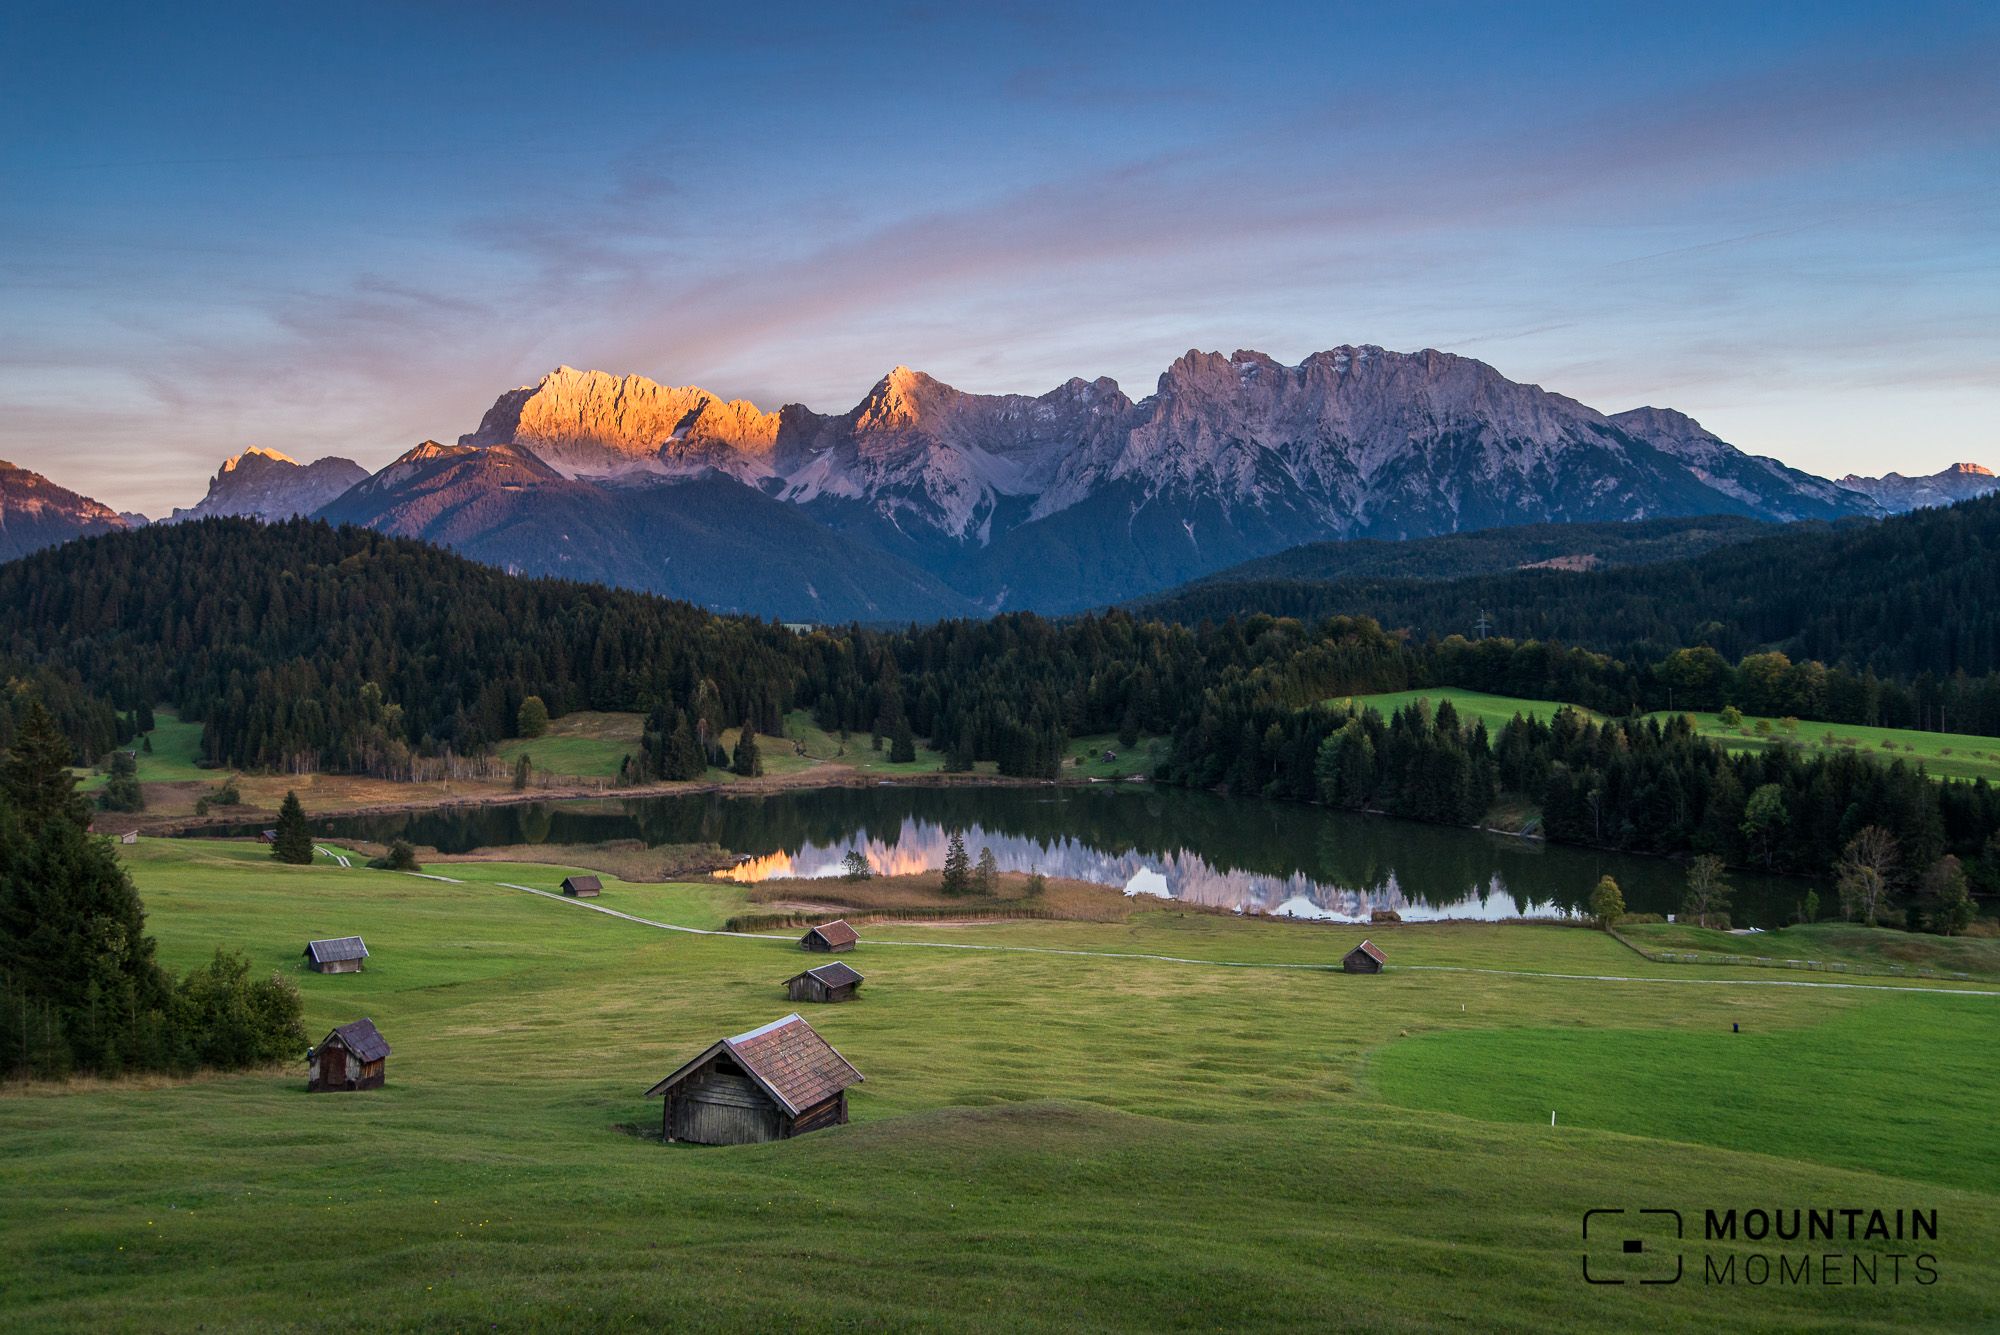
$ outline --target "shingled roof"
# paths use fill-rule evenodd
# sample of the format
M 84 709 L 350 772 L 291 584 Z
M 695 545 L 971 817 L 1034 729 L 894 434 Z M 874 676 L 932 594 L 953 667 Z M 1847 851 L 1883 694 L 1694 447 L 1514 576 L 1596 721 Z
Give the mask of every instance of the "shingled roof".
M 390 1046 L 377 1030 L 369 1018 L 364 1018 L 333 1029 L 324 1042 L 338 1037 L 346 1048 L 364 1063 L 381 1059 L 392 1053 Z
M 361 938 L 356 936 L 308 942 L 304 952 L 319 964 L 369 957 Z
M 808 970 L 794 977 L 811 976 L 830 988 L 863 981 L 863 976 L 844 962 L 835 962 Z
M 1364 940 L 1355 950 L 1366 954 L 1378 963 L 1386 964 L 1386 958 L 1383 953 L 1368 940 Z
M 788 1112 L 795 1116 L 865 1078 L 832 1048 L 802 1017 L 795 1013 L 777 1021 L 718 1042 L 647 1091 L 647 1098 L 660 1096 L 723 1049 L 727 1051 L 748 1074 Z
M 832 922 L 814 927 L 811 932 L 819 934 L 830 946 L 838 946 L 858 941 L 858 933 L 843 920 Z

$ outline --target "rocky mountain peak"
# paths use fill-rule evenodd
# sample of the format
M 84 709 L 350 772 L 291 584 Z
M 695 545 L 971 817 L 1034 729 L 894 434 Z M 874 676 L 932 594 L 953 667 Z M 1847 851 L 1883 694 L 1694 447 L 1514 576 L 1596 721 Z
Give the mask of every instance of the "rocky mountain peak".
M 170 522 L 226 515 L 251 517 L 270 522 L 313 513 L 370 475 L 354 460 L 329 455 L 306 465 L 275 449 L 254 446 L 222 462 L 203 499 L 191 508 L 173 510 Z
M 778 436 L 779 417 L 743 400 L 726 401 L 696 386 L 667 387 L 638 375 L 621 377 L 561 365 L 532 386 L 521 386 L 500 396 L 475 431 L 460 437 L 459 445 L 483 449 L 505 444 L 524 446 L 564 477 L 612 476 L 633 471 L 680 473 L 715 467 L 745 477 L 769 474 L 764 463 Z

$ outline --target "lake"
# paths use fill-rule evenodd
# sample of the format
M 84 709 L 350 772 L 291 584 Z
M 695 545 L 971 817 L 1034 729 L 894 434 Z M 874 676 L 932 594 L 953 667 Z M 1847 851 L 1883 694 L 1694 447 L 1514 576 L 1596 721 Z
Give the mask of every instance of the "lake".
M 1030 870 L 1122 886 L 1126 891 L 1227 908 L 1341 921 L 1367 921 L 1375 909 L 1393 909 L 1409 920 L 1506 918 L 1580 913 L 1600 875 L 1614 877 L 1631 912 L 1678 912 L 1685 870 L 1673 862 L 1333 810 L 1157 786 L 938 788 L 887 784 L 870 788 L 829 788 L 737 797 L 718 793 L 656 798 L 520 804 L 314 820 L 315 834 L 386 842 L 397 837 L 450 854 L 493 845 L 643 840 L 647 845 L 713 843 L 750 859 L 731 874 L 743 878 L 837 875 L 847 853 L 858 848 L 883 875 L 942 867 L 950 831 L 961 830 L 973 859 L 989 846 L 1003 870 Z M 1831 908 L 1829 889 L 1800 879 L 1735 873 L 1732 915 L 1738 925 L 1771 926 L 1785 922 L 1808 889 L 1818 889 L 1823 909 Z

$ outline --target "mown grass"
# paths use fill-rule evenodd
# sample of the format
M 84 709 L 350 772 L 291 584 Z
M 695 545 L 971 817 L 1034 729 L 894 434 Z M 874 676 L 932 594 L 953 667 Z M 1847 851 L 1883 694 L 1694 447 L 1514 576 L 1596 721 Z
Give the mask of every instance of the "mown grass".
M 1969 997 L 1918 1006 L 1845 1008 L 1818 1025 L 1772 1033 L 1731 1031 L 1521 1028 L 1429 1035 L 1388 1047 L 1369 1068 L 1374 1084 L 1393 1102 L 1489 1121 L 1571 1124 L 1667 1140 L 1714 1145 L 1859 1168 L 1934 1184 L 1961 1185 L 1986 1194 L 2000 1193 L 2000 1161 L 1965 1137 L 1999 1097 L 1991 1057 L 2000 1038 L 2000 1008 L 1991 999 Z
M 1798 960 L 1966 973 L 1977 978 L 2000 979 L 2000 939 L 1941 936 L 1838 922 L 1793 925 L 1782 931 L 1743 936 L 1687 924 L 1638 924 L 1619 927 L 1620 933 L 1646 949 L 1766 957 L 1776 960 Z
M 561 868 L 481 863 L 436 868 L 464 882 L 251 861 L 244 846 L 145 841 L 129 850 L 165 960 L 182 968 L 227 945 L 299 980 L 313 1033 L 367 1013 L 395 1045 L 386 1090 L 359 1096 L 306 1096 L 302 1071 L 0 1098 L 0 1306 L 10 1327 L 31 1329 L 732 1330 L 1560 1330 L 1983 1329 L 2000 1319 L 2000 1201 L 1985 1181 L 1935 1175 L 1935 1144 L 1980 1151 L 2000 1075 L 1977 1060 L 1944 1062 L 1900 1104 L 1846 1096 L 1822 1112 L 1765 1104 L 1795 1130 L 1788 1140 L 1720 1116 L 1689 1134 L 1603 1100 L 1599 1127 L 1522 1119 L 1504 1101 L 1473 1116 L 1383 1098 L 1384 1072 L 1460 1070 L 1494 1083 L 1516 1062 L 1510 1034 L 1583 1034 L 1608 1052 L 1693 1038 L 1672 1054 L 1689 1084 L 1741 1078 L 1731 1020 L 1762 1042 L 1764 1079 L 1812 1085 L 1846 1041 L 1897 1079 L 1942 1042 L 1990 1052 L 1995 997 L 1519 977 L 1479 969 L 1686 979 L 1693 971 L 1648 963 L 1599 932 L 1470 924 L 1368 930 L 1400 968 L 1383 976 L 891 945 L 890 940 L 1129 952 L 1271 964 L 1335 961 L 1364 932 L 1148 909 L 1123 922 L 869 928 L 849 960 L 867 975 L 862 1001 L 809 1016 L 869 1078 L 852 1092 L 853 1126 L 771 1146 L 665 1147 L 630 1133 L 658 1119 L 639 1091 L 709 1041 L 789 1012 L 780 984 L 805 960 L 792 943 L 667 933 L 494 884 L 555 887 Z M 1605 1204 L 1731 1205 L 1747 1201 L 1937 1206 L 1943 1282 L 1931 1287 L 1593 1289 L 1577 1273 L 1580 1211 Z M 712 921 L 727 886 L 608 884 L 602 906 L 664 921 Z M 373 955 L 360 975 L 304 974 L 296 954 L 309 935 L 363 934 Z

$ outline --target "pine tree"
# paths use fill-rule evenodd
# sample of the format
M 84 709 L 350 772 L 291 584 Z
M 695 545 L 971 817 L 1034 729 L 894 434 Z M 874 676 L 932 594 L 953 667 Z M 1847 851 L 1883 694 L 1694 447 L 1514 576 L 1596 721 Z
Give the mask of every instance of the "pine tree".
M 961 832 L 954 830 L 950 837 L 947 856 L 943 869 L 942 893 L 949 896 L 963 896 L 972 890 L 970 862 Z
M 83 829 L 89 825 L 87 800 L 74 792 L 75 778 L 68 770 L 75 757 L 74 746 L 39 699 L 30 703 L 0 770 L 0 793 L 15 810 L 30 836 L 50 819 L 59 817 Z
M 890 763 L 909 763 L 917 759 L 913 735 L 908 720 L 899 716 L 895 725 L 889 756 Z
M 277 820 L 276 838 L 272 847 L 272 857 L 279 862 L 297 865 L 309 865 L 313 857 L 313 845 L 305 814 L 295 792 L 288 790 Z
M 755 730 L 747 717 L 739 733 L 739 739 L 732 757 L 732 771 L 741 776 L 757 776 L 763 773 L 761 757 L 755 737 Z

